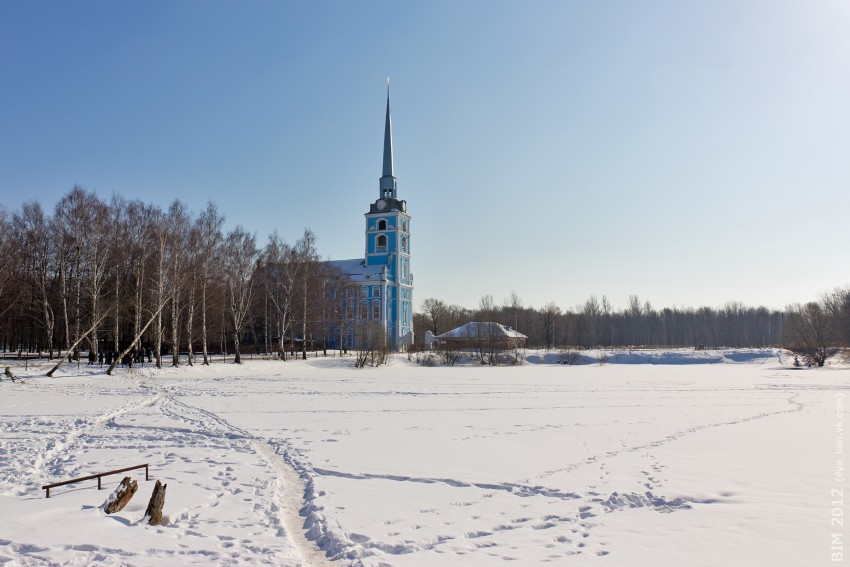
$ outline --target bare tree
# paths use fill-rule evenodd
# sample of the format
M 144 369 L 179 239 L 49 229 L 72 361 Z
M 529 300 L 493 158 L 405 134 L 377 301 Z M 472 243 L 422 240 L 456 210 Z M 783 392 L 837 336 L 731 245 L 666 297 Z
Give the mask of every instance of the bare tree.
M 13 219 L 15 240 L 19 243 L 22 256 L 27 265 L 27 271 L 30 275 L 30 286 L 44 330 L 49 359 L 53 357 L 55 317 L 52 301 L 58 270 L 56 258 L 56 245 L 53 234 L 49 227 L 50 221 L 45 215 L 41 206 L 37 201 L 23 203 L 21 214 L 15 214 Z M 5 257 L 0 259 L 6 265 L 0 265 L 0 288 L 0 296 L 5 296 L 8 285 L 4 279 L 5 275 L 12 275 Z M 2 249 L 9 250 L 6 245 Z
M 543 320 L 545 332 L 545 345 L 547 350 L 552 348 L 554 346 L 555 336 L 555 324 L 558 317 L 561 313 L 560 307 L 554 302 L 550 301 L 542 309 Z
M 298 261 L 300 265 L 299 270 L 301 301 L 302 345 L 302 359 L 306 359 L 307 331 L 309 304 L 311 288 L 310 285 L 313 278 L 318 257 L 315 244 L 316 240 L 315 234 L 309 229 L 305 229 L 303 236 L 296 243 L 295 248 Z
M 358 368 L 362 368 L 368 365 L 372 367 L 376 367 L 387 363 L 389 356 L 389 349 L 387 348 L 386 329 L 377 321 L 362 320 L 357 323 L 358 329 L 358 337 L 356 350 L 355 365 Z
M 161 212 L 150 205 L 146 205 L 140 201 L 135 201 L 128 204 L 125 217 L 126 225 L 124 246 L 127 262 L 129 275 L 128 282 L 131 288 L 132 308 L 132 331 L 134 337 L 138 337 L 132 342 L 131 347 L 141 348 L 141 336 L 142 320 L 148 288 L 146 275 L 149 261 L 151 257 L 155 240 L 156 224 L 161 218 Z M 118 344 L 114 350 L 118 350 Z
M 170 311 L 172 364 L 173 368 L 179 366 L 180 341 L 179 337 L 181 312 L 182 308 L 181 301 L 186 272 L 183 267 L 188 255 L 186 249 L 187 241 L 189 237 L 190 223 L 185 205 L 176 199 L 170 207 L 166 221 L 168 232 L 167 246 L 168 250 L 168 278 L 172 287 Z
M 825 309 L 833 321 L 834 328 L 837 335 L 837 339 L 843 347 L 850 347 L 850 288 L 837 288 L 831 292 L 824 294 L 822 301 Z
M 186 318 L 186 328 L 187 362 L 190 366 L 194 365 L 194 352 L 193 348 L 194 330 L 194 319 L 197 301 L 196 301 L 201 265 L 199 250 L 199 245 L 201 240 L 201 236 L 197 221 L 188 230 L 188 242 L 185 250 L 187 270 L 186 286 L 187 292 L 186 307 L 187 311 Z
M 126 276 L 131 256 L 128 241 L 130 227 L 127 219 L 128 209 L 126 201 L 118 195 L 113 195 L 108 208 L 109 221 L 108 238 L 109 253 L 114 307 L 113 326 L 113 336 L 114 350 L 118 351 L 120 347 L 120 330 L 122 307 L 126 302 L 122 294 L 122 281 Z
M 171 296 L 168 278 L 168 260 L 167 256 L 169 232 L 165 216 L 157 209 L 151 228 L 152 267 L 153 271 L 152 277 L 153 285 L 152 294 L 156 305 L 163 305 L 166 297 Z M 162 309 L 157 309 L 155 315 L 153 345 L 153 350 L 156 360 L 156 368 L 162 368 L 162 353 L 163 331 Z
M 15 289 L 17 278 L 15 272 L 18 267 L 15 257 L 18 243 L 13 235 L 12 222 L 6 209 L 0 206 L 0 317 L 15 307 L 18 297 L 19 290 Z
M 641 332 L 641 318 L 643 311 L 638 295 L 630 295 L 628 299 L 627 318 L 629 326 L 629 343 L 632 347 L 642 341 Z
M 200 308 L 201 322 L 201 334 L 203 358 L 203 365 L 209 365 L 208 340 L 208 321 L 207 317 L 211 275 L 214 268 L 218 264 L 217 252 L 221 247 L 223 239 L 222 234 L 222 228 L 224 221 L 224 217 L 220 215 L 215 204 L 209 202 L 206 208 L 199 217 L 196 223 L 198 238 L 200 293 L 201 304 Z
M 254 283 L 254 274 L 259 252 L 257 251 L 255 236 L 239 226 L 227 234 L 224 245 L 224 273 L 228 294 L 228 302 L 234 334 L 235 363 L 241 363 L 240 340 L 241 334 L 249 320 Z
M 585 346 L 591 347 L 599 343 L 598 338 L 599 321 L 601 313 L 601 308 L 596 296 L 591 295 L 586 301 L 582 308 L 582 312 L 587 329 L 586 338 Z
M 486 294 L 480 298 L 478 306 L 478 312 L 475 317 L 480 321 L 494 321 L 496 317 L 496 306 L 492 294 Z
M 824 366 L 827 359 L 837 352 L 839 343 L 838 330 L 829 312 L 821 303 L 811 302 L 804 305 L 793 305 L 788 308 L 789 313 L 785 333 L 786 348 L 805 357 L 810 365 Z
M 614 341 L 614 329 L 613 324 L 612 309 L 606 295 L 602 295 L 601 314 L 602 323 L 606 330 L 608 330 L 610 335 L 605 343 L 606 344 L 610 344 L 613 349 Z
M 444 328 L 449 318 L 449 308 L 447 304 L 440 299 L 428 298 L 423 301 L 422 310 L 427 319 L 428 324 L 428 328 L 434 336 L 451 329 Z
M 272 314 L 272 318 L 278 340 L 277 351 L 282 360 L 286 360 L 286 351 L 284 344 L 291 325 L 293 305 L 300 265 L 297 258 L 297 251 L 283 240 L 275 230 L 270 236 L 263 253 L 263 275 L 264 289 Z
M 522 302 L 517 293 L 512 289 L 510 297 L 505 300 L 504 305 L 504 311 L 507 313 L 510 323 L 508 324 L 512 325 L 514 330 L 518 330 L 519 322 L 519 316 L 522 311 Z
M 62 245 L 62 276 L 63 284 L 62 289 L 63 309 L 65 313 L 67 342 L 79 345 L 82 310 L 82 265 L 88 232 L 91 226 L 86 212 L 90 203 L 90 196 L 82 187 L 75 185 L 70 192 L 57 203 L 55 214 L 55 221 L 61 233 Z M 78 359 L 80 354 L 75 346 L 73 355 Z M 72 322 L 69 323 L 69 310 Z

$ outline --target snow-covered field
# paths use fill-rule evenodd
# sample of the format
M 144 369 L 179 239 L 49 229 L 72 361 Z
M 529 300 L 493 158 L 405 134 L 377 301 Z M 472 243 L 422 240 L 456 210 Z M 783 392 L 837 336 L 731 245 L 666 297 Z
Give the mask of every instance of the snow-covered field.
M 119 370 L 117 377 L 69 367 L 50 380 L 41 368 L 14 368 L 19 376 L 34 376 L 24 384 L 0 381 L 0 565 L 174 565 L 178 564 L 365 565 L 373 566 L 542 564 L 627 566 L 738 565 L 795 566 L 831 564 L 831 534 L 847 532 L 830 524 L 835 498 L 839 412 L 850 384 L 850 367 L 797 370 L 782 364 L 774 351 L 690 352 L 619 353 L 608 365 L 552 365 L 555 355 L 533 354 L 522 367 L 420 367 L 399 356 L 384 368 L 355 370 L 351 358 L 322 358 L 290 362 L 262 361 L 188 368 Z M 139 492 L 123 511 L 107 517 L 99 507 L 124 475 L 107 476 L 100 492 L 94 480 L 55 489 L 45 500 L 42 484 L 146 462 L 151 464 L 151 481 L 140 471 L 128 473 L 139 482 Z M 156 478 L 167 484 L 166 526 L 152 527 L 140 522 Z

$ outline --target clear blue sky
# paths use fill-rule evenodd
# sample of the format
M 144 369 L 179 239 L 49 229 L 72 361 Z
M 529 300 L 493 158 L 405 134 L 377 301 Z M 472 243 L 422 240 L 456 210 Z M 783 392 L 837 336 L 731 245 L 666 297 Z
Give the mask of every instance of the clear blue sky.
M 595 293 L 622 307 L 631 293 L 661 305 L 717 305 L 730 300 L 780 307 L 850 281 L 850 2 L 843 0 L 532 2 L 14 2 L 0 1 L 0 202 L 11 210 L 33 197 L 50 208 L 76 182 L 107 198 L 112 192 L 164 205 L 178 197 L 196 211 L 215 200 L 231 225 L 242 224 L 264 239 L 274 229 L 294 241 L 307 225 L 317 233 L 321 254 L 337 260 L 363 254 L 363 213 L 378 194 L 386 76 L 391 77 L 398 195 L 408 201 L 412 222 L 416 305 L 429 296 L 472 307 L 487 292 L 500 301 L 515 290 L 525 303 L 538 306 L 550 300 L 569 308 Z

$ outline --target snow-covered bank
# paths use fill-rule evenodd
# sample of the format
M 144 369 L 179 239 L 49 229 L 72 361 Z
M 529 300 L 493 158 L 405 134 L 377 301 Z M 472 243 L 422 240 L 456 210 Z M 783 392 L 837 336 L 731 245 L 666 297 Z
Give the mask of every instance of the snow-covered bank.
M 568 351 L 550 350 L 529 351 L 524 358 L 529 364 L 563 364 L 567 358 L 572 358 L 571 363 L 576 365 L 587 364 L 657 364 L 670 365 L 736 363 L 764 363 L 772 359 L 780 365 L 784 364 L 784 359 L 789 356 L 787 351 L 773 348 L 753 349 L 716 349 L 698 350 L 690 349 L 597 349 Z
M 20 564 L 236 564 L 491 565 L 513 558 L 522 564 L 613 565 L 817 565 L 829 562 L 829 490 L 834 486 L 836 402 L 850 383 L 849 369 L 791 370 L 770 351 L 724 351 L 718 364 L 615 364 L 575 366 L 532 364 L 515 367 L 424 368 L 399 357 L 385 368 L 354 370 L 350 360 L 333 358 L 172 369 L 134 369 L 109 378 L 97 372 L 51 379 L 36 376 L 24 384 L 0 383 L 0 511 L 0 560 Z M 123 475 L 108 477 L 99 493 L 94 481 L 57 489 L 45 500 L 40 484 L 149 461 L 152 479 L 136 476 L 140 491 L 123 511 L 108 517 L 98 508 Z M 168 483 L 167 525 L 154 528 L 139 523 L 156 478 Z M 676 357 L 656 350 L 656 358 L 670 361 Z

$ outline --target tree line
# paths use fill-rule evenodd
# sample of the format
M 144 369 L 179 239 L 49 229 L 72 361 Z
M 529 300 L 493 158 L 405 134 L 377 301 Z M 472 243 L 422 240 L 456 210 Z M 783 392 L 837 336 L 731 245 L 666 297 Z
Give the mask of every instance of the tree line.
M 114 195 L 107 201 L 76 185 L 48 212 L 36 201 L 25 202 L 18 211 L 0 210 L 0 352 L 26 351 L 79 359 L 81 351 L 97 358 L 103 350 L 119 360 L 146 355 L 160 367 L 167 356 L 173 366 L 183 361 L 209 363 L 211 354 L 232 353 L 238 362 L 243 351 L 274 353 L 281 359 L 311 350 L 367 345 L 370 352 L 384 352 L 384 331 L 359 310 L 360 289 L 318 254 L 316 236 L 308 228 L 292 245 L 273 232 L 261 247 L 253 233 L 240 226 L 224 231 L 224 217 L 212 202 L 196 215 L 177 199 L 166 208 Z M 414 316 L 416 343 L 422 345 L 426 330 L 437 335 L 471 321 L 496 321 L 526 333 L 530 347 L 569 348 L 648 346 L 707 348 L 785 346 L 798 353 L 802 363 L 821 365 L 839 349 L 850 347 L 850 288 L 839 288 L 809 303 L 792 305 L 782 310 L 728 303 L 719 307 L 656 307 L 632 294 L 623 309 L 613 309 L 607 297 L 590 296 L 583 304 L 563 309 L 553 301 L 537 308 L 524 305 L 515 292 L 499 305 L 487 294 L 472 310 L 429 297 Z
M 635 295 L 629 296 L 626 307 L 618 310 L 612 307 L 607 297 L 590 296 L 583 304 L 564 309 L 552 301 L 539 308 L 524 306 L 515 292 L 498 306 L 490 295 L 484 296 L 474 310 L 451 304 L 431 297 L 423 301 L 421 312 L 415 315 L 414 322 L 417 339 L 421 341 L 426 330 L 438 335 L 471 321 L 496 321 L 510 326 L 527 335 L 529 346 L 543 348 L 637 347 L 642 346 L 710 348 L 732 348 L 784 346 L 802 354 L 808 361 L 820 365 L 841 347 L 850 347 L 850 287 L 822 295 L 820 300 L 802 305 L 792 305 L 783 310 L 746 306 L 735 301 L 716 307 L 673 307 L 655 308 L 649 301 L 643 302 Z
M 212 353 L 233 352 L 238 363 L 244 347 L 285 357 L 287 352 L 306 354 L 308 346 L 327 345 L 330 322 L 353 312 L 342 303 L 356 297 L 344 275 L 319 259 L 315 235 L 308 229 L 291 245 L 274 232 L 263 247 L 258 246 L 255 235 L 241 226 L 224 231 L 224 217 L 212 202 L 196 215 L 177 199 L 167 209 L 114 195 L 108 201 L 76 185 L 48 212 L 36 201 L 25 202 L 18 211 L 0 211 L 0 350 L 35 352 L 78 359 L 82 350 L 97 358 L 102 350 L 119 359 L 146 355 L 160 367 L 167 356 L 173 366 L 183 361 L 209 363 Z

